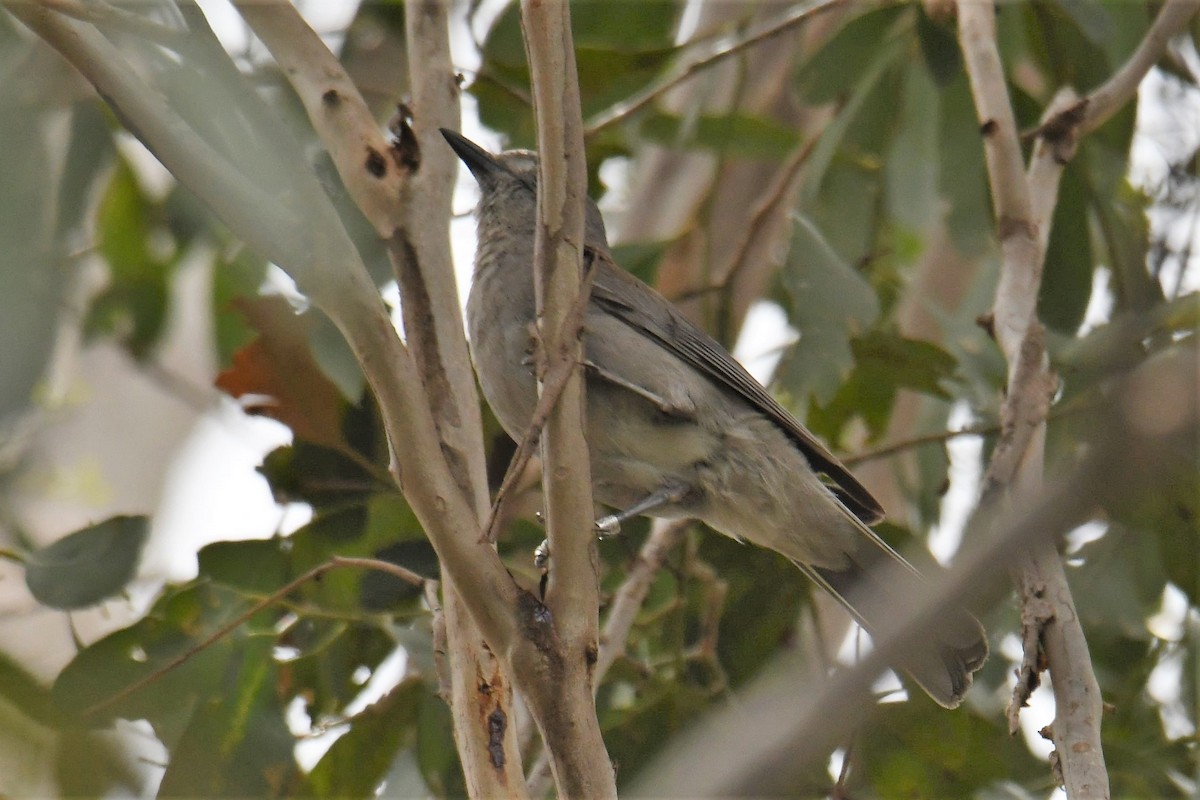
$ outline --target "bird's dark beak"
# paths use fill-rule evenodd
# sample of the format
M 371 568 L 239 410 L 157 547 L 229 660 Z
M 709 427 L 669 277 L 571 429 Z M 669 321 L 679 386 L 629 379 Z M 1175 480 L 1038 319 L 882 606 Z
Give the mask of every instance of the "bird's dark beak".
M 454 131 L 442 127 L 440 131 L 450 146 L 469 169 L 477 181 L 481 182 L 486 178 L 490 178 L 498 171 L 506 171 L 493 155 L 478 145 Z

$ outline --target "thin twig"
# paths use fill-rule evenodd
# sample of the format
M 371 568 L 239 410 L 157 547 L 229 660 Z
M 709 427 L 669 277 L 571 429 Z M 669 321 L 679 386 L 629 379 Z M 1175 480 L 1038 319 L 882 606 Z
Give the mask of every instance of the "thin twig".
M 584 126 L 584 135 L 589 138 L 636 113 L 664 94 L 706 68 L 788 31 L 811 18 L 842 4 L 845 0 L 815 0 L 792 9 L 764 27 L 732 40 L 723 40 L 714 45 L 710 52 L 694 59 L 676 69 L 669 75 L 630 97 L 593 116 Z
M 773 183 L 756 206 L 746 224 L 743 235 L 725 272 L 716 283 L 716 289 L 728 289 L 736 277 L 748 263 L 751 250 L 769 220 L 779 206 L 787 200 L 797 176 L 820 139 L 820 135 L 814 135 L 795 149 L 781 167 Z M 731 302 L 733 293 L 727 292 L 723 298 L 724 304 Z
M 931 444 L 941 443 L 963 436 L 988 436 L 1000 432 L 1002 426 L 994 424 L 972 426 L 922 435 L 899 441 L 873 449 L 841 457 L 841 462 L 847 466 L 854 466 L 876 460 L 883 459 L 904 451 Z
M 111 707 L 163 677 L 229 634 L 263 610 L 279 602 L 297 588 L 324 575 L 331 570 L 345 568 L 369 569 L 387 573 L 419 588 L 424 586 L 427 579 L 401 566 L 380 559 L 335 556 L 330 560 L 311 569 L 251 606 L 246 610 L 202 640 L 189 648 L 166 664 L 107 698 L 84 709 L 80 714 L 85 719 Z
M 543 382 L 543 387 L 530 422 L 510 462 L 483 527 L 483 541 L 492 542 L 496 540 L 498 523 L 504 518 L 513 488 L 523 474 L 535 450 L 538 440 L 550 414 L 577 365 L 569 350 L 564 349 L 557 353 L 547 366 Z M 581 336 L 594 275 L 589 259 L 585 259 L 585 270 L 581 289 L 563 326 L 563 333 L 559 340 L 565 343 L 576 341 Z
M 679 544 L 692 521 L 688 519 L 670 521 L 656 520 L 649 535 L 629 569 L 624 580 L 613 597 L 601 635 L 599 653 L 595 669 L 595 682 L 594 691 L 598 689 L 606 673 L 618 656 L 624 653 L 627 640 L 634 621 L 641 609 L 651 585 L 670 552 Z
M 1103 85 L 1088 94 L 1084 101 L 1086 108 L 1079 130 L 1079 135 L 1084 135 L 1098 128 L 1132 99 L 1146 74 L 1165 54 L 1172 38 L 1183 31 L 1188 22 L 1200 7 L 1196 0 L 1168 0 L 1162 7 L 1158 15 L 1132 55 Z

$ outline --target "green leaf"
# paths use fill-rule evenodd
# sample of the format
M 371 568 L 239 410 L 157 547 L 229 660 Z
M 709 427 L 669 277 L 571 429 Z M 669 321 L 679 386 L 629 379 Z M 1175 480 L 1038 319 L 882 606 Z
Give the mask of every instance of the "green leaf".
M 282 587 L 289 579 L 287 548 L 285 540 L 278 538 L 263 540 L 229 541 L 216 542 L 205 546 L 197 554 L 199 574 L 227 587 L 248 593 L 266 595 Z
M 50 151 L 51 140 L 25 94 L 14 91 L 22 81 L 8 81 L 9 88 L 0 88 L 0 141 L 4 142 L 3 189 L 0 193 L 0 311 L 0 363 L 4 374 L 0 384 L 0 425 L 5 425 L 33 403 L 36 383 L 42 378 L 54 347 L 63 298 L 69 275 L 65 258 L 66 241 L 59 237 L 54 220 L 55 198 L 47 196 L 47 176 L 56 174 Z M 63 176 L 63 188 L 85 182 L 74 158 L 66 166 L 71 171 Z M 81 212 L 63 208 L 59 219 L 69 228 L 71 217 Z M 7 52 L 20 52 L 14 47 Z
M 82 608 L 96 604 L 119 593 L 134 576 L 139 558 L 149 532 L 149 519 L 143 516 L 118 516 L 70 534 L 48 546 L 30 553 L 25 560 L 25 580 L 33 596 L 44 605 L 65 610 Z
M 677 6 L 672 2 L 632 0 L 614 0 L 601 4 L 579 4 L 572 10 L 572 28 L 575 33 L 576 63 L 583 114 L 586 118 L 633 94 L 659 75 L 672 61 L 678 49 L 672 41 L 671 33 Z M 518 4 L 509 4 L 501 13 L 487 35 L 482 47 L 483 63 L 471 92 L 479 99 L 481 120 L 490 127 L 508 134 L 511 146 L 533 146 L 532 115 L 528 107 L 529 83 Z
M 273 637 L 261 637 L 237 642 L 212 693 L 202 699 L 178 742 L 170 750 L 170 761 L 158 790 L 158 797 L 285 797 L 299 772 L 293 754 L 294 741 L 283 719 L 283 709 L 277 689 L 279 667 L 271 657 Z
M 420 680 L 407 679 L 355 717 L 349 732 L 339 738 L 316 765 L 307 777 L 308 789 L 318 798 L 372 798 L 401 747 L 413 740 L 422 697 L 427 691 Z
M 1146 609 L 1154 608 L 1160 598 L 1167 579 L 1160 553 L 1153 538 L 1139 532 L 1125 529 L 1120 525 L 1111 525 L 1102 537 L 1085 545 L 1077 554 L 1084 564 L 1070 577 L 1080 617 L 1088 624 L 1114 629 L 1124 638 L 1132 640 L 1148 640 L 1151 635 L 1146 626 Z
M 303 698 L 308 716 L 314 720 L 342 715 L 346 705 L 364 691 L 359 672 L 361 666 L 373 670 L 397 647 L 396 637 L 375 623 L 347 622 L 311 616 L 302 618 L 281 636 L 280 647 L 294 648 L 299 654 L 286 662 L 286 672 L 293 696 Z
M 277 502 L 307 502 L 317 509 L 342 506 L 355 502 L 365 502 L 367 496 L 378 488 L 373 478 L 358 461 L 339 451 L 304 441 L 298 441 L 294 444 L 280 447 L 267 454 L 258 470 L 267 479 Z
M 214 268 L 212 286 L 213 295 L 214 333 L 219 365 L 227 369 L 232 363 L 234 353 L 249 344 L 257 334 L 253 327 L 248 323 L 244 314 L 238 311 L 236 302 L 257 296 L 266 274 L 267 262 L 246 248 L 239 248 L 230 253 L 220 255 Z
M 938 87 L 944 87 L 962 72 L 962 60 L 957 37 L 952 25 L 943 25 L 934 21 L 927 15 L 925 6 L 921 4 L 917 20 L 916 29 L 920 44 L 925 66 Z
M 939 121 L 941 114 L 940 93 L 926 71 L 917 64 L 907 69 L 900 97 L 900 108 L 894 133 L 883 164 L 885 208 L 893 223 L 912 231 L 924 231 L 940 211 L 941 204 L 936 169 L 929 168 L 939 160 Z
M 884 798 L 933 797 L 972 797 L 981 789 L 1003 782 L 1019 783 L 1043 778 L 1047 765 L 1034 757 L 1021 739 L 1009 737 L 998 719 L 980 717 L 969 706 L 948 714 L 923 697 L 916 697 L 904 703 L 890 703 L 879 706 L 870 724 L 864 727 L 856 749 L 856 763 L 862 764 L 867 782 L 878 796 Z
M 870 328 L 879 314 L 878 300 L 872 288 L 863 277 L 835 253 L 818 230 L 804 216 L 797 216 L 794 221 L 792 242 L 782 278 L 792 300 L 791 323 L 800 333 L 800 338 L 784 360 L 780 381 L 786 389 L 800 397 L 813 396 L 818 403 L 828 403 L 853 366 L 850 338 Z
M 1043 278 L 1039 294 L 1039 318 L 1047 325 L 1065 333 L 1074 333 L 1082 322 L 1091 296 L 1094 263 L 1090 234 L 1088 208 L 1093 199 L 1089 195 L 1080 164 L 1077 160 L 1067 167 L 1062 177 L 1045 259 Z
M 907 63 L 908 43 L 900 38 L 889 38 L 871 49 L 871 58 L 861 73 L 855 73 L 847 97 L 832 122 L 825 126 L 809 157 L 802 191 L 801 204 L 804 209 L 817 209 L 817 194 L 824 189 L 825 177 L 839 154 L 861 167 L 875 167 L 876 156 L 882 153 L 893 132 L 891 122 L 898 110 L 893 98 L 898 88 L 894 83 L 898 78 L 896 71 Z
M 142 620 L 127 628 L 108 635 L 79 652 L 57 677 L 51 695 L 63 715 L 89 726 L 106 727 L 114 718 L 147 719 L 168 748 L 172 747 L 186 727 L 196 704 L 209 697 L 222 676 L 236 640 L 247 635 L 246 625 L 198 650 L 202 641 L 248 606 L 244 598 L 228 590 L 203 583 L 168 591 Z M 191 653 L 190 659 L 172 670 L 163 670 L 182 655 Z
M 846 24 L 820 49 L 805 62 L 798 73 L 797 80 L 806 100 L 814 105 L 843 98 L 854 79 L 847 76 L 861 76 L 869 72 L 869 66 L 875 60 L 886 41 L 899 37 L 901 27 L 911 23 L 910 9 L 897 5 L 870 10 L 856 17 Z M 903 16 L 904 23 L 897 22 Z
M 747 158 L 781 160 L 797 147 L 799 139 L 796 130 L 768 118 L 736 113 L 718 115 L 682 116 L 661 112 L 654 112 L 646 115 L 638 131 L 650 141 L 681 149 L 693 148 L 708 149 L 720 153 Z
M 453 722 L 449 707 L 444 700 L 427 690 L 421 694 L 417 727 L 416 751 L 418 766 L 427 786 L 439 797 L 458 797 L 466 795 L 465 781 L 453 734 Z M 510 719 L 505 724 L 514 725 L 514 720 Z
M 872 440 L 877 439 L 886 429 L 898 388 L 906 388 L 940 399 L 951 399 L 944 384 L 953 376 L 956 365 L 955 358 L 935 344 L 881 331 L 872 331 L 851 341 L 855 365 L 853 372 L 828 405 L 814 407 L 808 421 L 814 430 L 835 441 L 846 424 L 855 417 L 861 417 L 866 423 Z
M 95 299 L 86 325 L 90 332 L 113 335 L 123 342 L 135 357 L 146 357 L 163 332 L 167 315 L 170 254 L 159 253 L 163 245 L 153 240 L 169 235 L 160 223 L 160 210 L 142 191 L 129 164 L 122 159 L 110 182 L 100 207 L 97 223 L 101 253 L 108 265 L 112 276 L 111 285 Z
M 658 266 L 663 254 L 673 242 L 667 241 L 659 242 L 635 242 L 620 244 L 612 247 L 613 258 L 616 263 L 652 287 L 656 284 Z
M 942 91 L 940 105 L 938 147 L 938 185 L 948 207 L 945 223 L 955 248 L 964 256 L 975 257 L 985 251 L 992 241 L 993 227 L 982 141 L 972 99 L 965 75 L 960 75 Z

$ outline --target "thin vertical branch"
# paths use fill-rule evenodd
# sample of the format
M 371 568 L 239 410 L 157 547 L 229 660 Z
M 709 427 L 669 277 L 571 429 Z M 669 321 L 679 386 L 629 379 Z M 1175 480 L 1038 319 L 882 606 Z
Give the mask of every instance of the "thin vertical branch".
M 1003 260 L 992 313 L 995 335 L 1008 364 L 1008 386 L 1002 409 L 1002 432 L 985 477 L 981 507 L 1017 508 L 1041 493 L 1047 415 L 1056 381 L 1048 366 L 1043 330 L 1036 313 L 1045 253 L 1062 170 L 1074 153 L 1077 129 L 1042 131 L 1036 143 L 1028 175 L 1024 172 L 1019 140 L 996 41 L 993 3 L 959 2 L 959 36 L 984 141 L 988 173 Z M 1054 540 L 1040 539 L 1012 568 L 1022 605 L 1023 641 L 1028 645 L 1009 717 L 1013 727 L 1018 709 L 1037 682 L 1038 650 L 1044 651 L 1053 682 L 1057 711 L 1053 728 L 1057 757 L 1069 798 L 1108 798 L 1109 788 L 1100 735 L 1102 700 L 1087 646 Z M 1066 89 L 1052 102 L 1047 118 L 1075 105 L 1073 93 Z
M 548 750 L 560 797 L 615 797 L 615 777 L 601 736 L 592 697 L 592 675 L 598 652 L 598 563 L 594 540 L 591 479 L 585 431 L 584 389 L 581 370 L 576 365 L 542 431 L 543 477 L 549 541 L 554 562 L 545 600 L 557 632 L 557 652 L 550 658 L 560 685 L 555 692 L 534 691 L 527 696 Z M 582 285 L 586 175 L 579 95 L 568 5 L 564 0 L 522 0 L 521 13 L 535 109 L 540 160 L 534 274 L 540 344 L 539 374 L 545 376 L 550 364 L 568 360 L 577 365 L 583 361 L 578 323 L 572 324 Z
M 402 290 L 405 331 L 416 358 L 422 364 L 440 437 L 452 467 L 479 520 L 484 519 L 489 507 L 481 416 L 472 366 L 465 339 L 448 232 L 457 162 L 438 129 L 457 129 L 460 117 L 459 86 L 450 54 L 448 4 L 442 0 L 417 0 L 406 5 L 406 43 L 417 165 L 404 190 L 404 234 L 392 236 L 389 249 Z M 527 797 L 516 727 L 515 701 L 511 669 L 487 647 L 458 587 L 451 579 L 443 587 L 454 733 L 469 797 Z

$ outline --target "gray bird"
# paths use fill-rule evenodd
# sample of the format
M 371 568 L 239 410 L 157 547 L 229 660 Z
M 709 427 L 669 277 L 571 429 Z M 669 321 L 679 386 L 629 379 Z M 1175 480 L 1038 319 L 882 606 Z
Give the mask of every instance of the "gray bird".
M 595 500 L 618 511 L 596 523 L 601 532 L 614 532 L 622 521 L 636 515 L 697 518 L 723 534 L 777 551 L 794 562 L 812 580 L 834 595 L 869 632 L 888 619 L 897 599 L 917 597 L 924 579 L 868 527 L 883 518 L 882 507 L 840 462 L 713 339 L 690 322 L 660 294 L 613 263 L 599 209 L 589 199 L 586 209 L 586 246 L 595 275 L 584 327 L 587 433 Z M 530 151 L 508 151 L 495 156 L 453 131 L 442 129 L 445 138 L 476 179 L 480 189 L 477 254 L 466 314 L 471 351 L 484 395 L 506 432 L 519 441 L 527 430 L 537 400 L 530 333 L 535 317 L 533 270 L 538 158 Z M 938 628 L 898 664 L 940 705 L 957 707 L 989 650 L 980 624 L 964 610 L 947 607 Z

